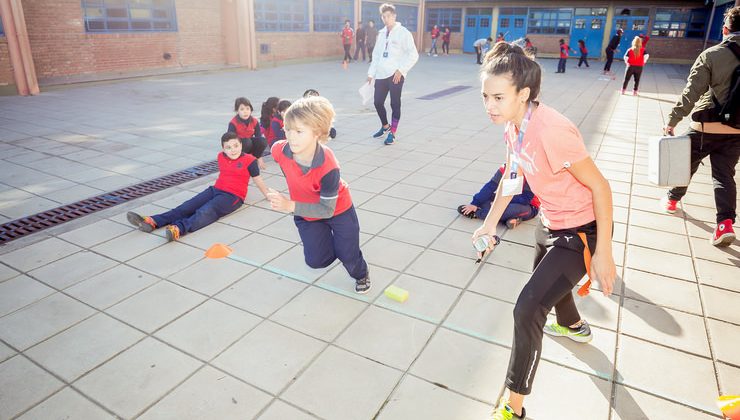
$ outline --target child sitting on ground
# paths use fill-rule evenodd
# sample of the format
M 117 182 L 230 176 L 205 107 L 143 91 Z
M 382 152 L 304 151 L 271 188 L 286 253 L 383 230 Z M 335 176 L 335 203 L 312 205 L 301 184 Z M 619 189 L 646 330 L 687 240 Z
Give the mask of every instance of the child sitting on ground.
M 340 177 L 339 164 L 331 149 L 324 145 L 328 140 L 328 135 L 335 113 L 329 101 L 321 97 L 300 98 L 289 107 L 285 115 L 285 124 L 288 140 L 277 141 L 272 147 L 272 156 L 284 173 L 289 191 L 289 198 L 272 189 L 268 194 L 272 209 L 293 214 L 303 245 L 306 264 L 313 268 L 325 268 L 338 258 L 355 281 L 355 293 L 367 293 L 371 286 L 368 273 L 368 267 L 360 249 L 359 240 L 360 228 L 347 183 Z
M 523 186 L 522 193 L 514 196 L 501 217 L 500 221 L 504 221 L 509 229 L 512 229 L 522 222 L 533 218 L 538 214 L 540 205 L 539 199 L 534 195 L 525 179 Z M 457 210 L 463 216 L 473 219 L 480 219 L 484 220 L 490 211 L 491 205 L 496 196 L 499 184 L 502 178 L 505 165 L 502 165 L 494 175 L 481 189 L 478 193 L 474 195 L 470 205 L 460 205 Z
M 250 154 L 257 158 L 260 169 L 267 169 L 262 158 L 263 153 L 267 146 L 267 142 L 262 135 L 259 122 L 256 118 L 251 115 L 253 111 L 253 106 L 247 98 L 239 97 L 235 99 L 234 111 L 238 113 L 233 117 L 229 123 L 227 131 L 236 133 L 242 144 L 242 153 Z
M 320 96 L 319 92 L 317 90 L 313 89 L 308 89 L 303 93 L 302 98 L 307 98 L 313 96 Z M 329 138 L 332 139 L 336 138 L 337 133 L 335 128 L 332 124 L 332 126 L 329 133 Z
M 284 129 L 284 116 L 286 111 L 291 104 L 291 102 L 287 100 L 280 100 L 277 104 L 275 113 L 271 116 L 271 123 L 270 136 L 267 140 L 269 146 L 271 149 L 275 142 L 280 140 L 284 140 L 286 137 Z
M 277 106 L 280 100 L 278 97 L 269 97 L 266 101 L 262 103 L 260 115 L 260 124 L 262 133 L 265 138 L 268 142 L 273 138 L 271 132 L 271 122 L 273 114 L 276 112 Z M 262 155 L 266 155 L 270 153 L 269 148 Z
M 227 132 L 220 137 L 223 150 L 218 156 L 219 175 L 214 185 L 172 210 L 158 215 L 150 216 L 142 216 L 133 212 L 127 212 L 127 220 L 141 231 L 150 232 L 165 225 L 167 241 L 177 240 L 182 236 L 200 229 L 237 210 L 243 203 L 247 195 L 250 176 L 266 198 L 268 191 L 261 176 L 257 160 L 254 156 L 242 153 L 242 144 L 235 132 Z

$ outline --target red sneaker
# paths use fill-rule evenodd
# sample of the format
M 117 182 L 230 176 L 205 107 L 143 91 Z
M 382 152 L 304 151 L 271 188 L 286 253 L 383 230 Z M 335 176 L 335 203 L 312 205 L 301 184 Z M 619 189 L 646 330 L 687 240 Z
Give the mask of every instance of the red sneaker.
M 166 236 L 168 241 L 174 241 L 179 240 L 180 236 L 180 232 L 178 226 L 174 225 L 169 225 L 165 227 L 166 231 Z
M 718 224 L 714 232 L 712 239 L 712 244 L 715 246 L 728 246 L 735 240 L 736 236 L 734 232 L 731 219 L 726 219 Z
M 672 214 L 676 212 L 677 208 L 678 200 L 672 200 L 666 197 L 665 197 L 661 199 L 661 206 L 665 212 Z

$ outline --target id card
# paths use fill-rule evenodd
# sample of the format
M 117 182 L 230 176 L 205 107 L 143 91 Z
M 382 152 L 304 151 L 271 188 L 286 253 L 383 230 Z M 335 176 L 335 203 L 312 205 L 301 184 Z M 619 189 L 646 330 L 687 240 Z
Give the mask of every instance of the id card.
M 512 196 L 517 195 L 522 193 L 523 189 L 523 177 L 519 177 L 512 179 L 502 179 L 502 194 L 505 196 Z

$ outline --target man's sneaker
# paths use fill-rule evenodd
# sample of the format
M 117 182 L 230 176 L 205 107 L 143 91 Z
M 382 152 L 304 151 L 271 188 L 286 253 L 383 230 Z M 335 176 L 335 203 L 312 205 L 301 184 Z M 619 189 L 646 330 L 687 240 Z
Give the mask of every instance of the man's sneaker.
M 522 420 L 526 418 L 526 410 L 522 407 L 522 416 L 517 416 L 514 411 L 509 405 L 509 401 L 502 397 L 498 405 L 491 414 L 490 420 Z
M 365 278 L 360 280 L 356 280 L 355 288 L 355 292 L 361 294 L 365 294 L 369 291 L 371 287 L 371 283 L 368 275 Z
M 568 327 L 559 325 L 557 322 L 552 322 L 544 326 L 543 331 L 547 334 L 553 336 L 567 337 L 577 342 L 583 343 L 587 343 L 591 341 L 593 337 L 588 323 L 584 320 L 579 327 L 575 329 Z
M 174 241 L 179 240 L 180 236 L 180 232 L 179 228 L 175 225 L 169 225 L 165 227 L 166 231 L 166 236 L 168 241 Z
M 663 210 L 667 213 L 674 214 L 677 210 L 677 208 L 678 200 L 674 200 L 670 199 L 667 197 L 663 197 L 661 200 L 661 206 Z
M 388 127 L 382 127 L 381 125 L 381 127 L 377 132 L 373 134 L 373 138 L 379 138 L 383 136 L 390 131 L 390 126 Z
M 734 232 L 731 219 L 726 219 L 718 224 L 714 232 L 712 239 L 712 245 L 723 247 L 724 246 L 728 246 L 735 240 L 736 236 Z
M 142 216 L 136 213 L 132 212 L 128 212 L 126 216 L 129 223 L 135 226 L 141 231 L 149 233 L 157 228 L 156 224 L 152 218 L 148 216 Z
M 384 142 L 385 145 L 393 145 L 395 142 L 395 136 L 393 132 L 388 132 L 388 134 Z
M 513 218 L 506 221 L 506 225 L 508 229 L 513 229 L 519 225 L 520 223 L 521 225 L 522 219 L 520 218 Z

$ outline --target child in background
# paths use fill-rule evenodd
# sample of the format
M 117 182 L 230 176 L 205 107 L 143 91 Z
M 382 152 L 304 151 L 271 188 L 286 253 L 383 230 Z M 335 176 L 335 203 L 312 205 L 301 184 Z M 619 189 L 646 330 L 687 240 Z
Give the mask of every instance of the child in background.
M 502 215 L 500 221 L 504 221 L 509 229 L 512 229 L 522 222 L 533 218 L 538 214 L 540 205 L 539 200 L 531 190 L 525 178 L 522 193 L 514 196 Z M 498 169 L 494 175 L 481 189 L 478 193 L 474 195 L 471 204 L 463 205 L 459 206 L 457 210 L 463 216 L 473 219 L 485 219 L 489 212 L 493 201 L 495 199 L 499 184 L 502 178 L 505 164 Z
M 289 191 L 289 198 L 274 190 L 269 190 L 268 197 L 274 210 L 294 214 L 294 220 L 303 243 L 305 260 L 311 268 L 325 268 L 338 258 L 355 281 L 355 292 L 363 294 L 368 292 L 371 286 L 368 274 L 368 267 L 359 246 L 359 223 L 347 184 L 340 176 L 339 164 L 332 151 L 325 145 L 335 113 L 331 104 L 324 98 L 315 96 L 297 100 L 285 113 L 285 123 L 288 139 L 276 142 L 272 147 L 272 155 L 284 173 Z
M 266 101 L 262 103 L 260 117 L 260 122 L 261 130 L 265 139 L 269 142 L 272 137 L 271 132 L 271 120 L 274 113 L 276 112 L 277 106 L 280 100 L 278 97 L 269 97 Z M 269 154 L 269 149 L 267 149 L 265 154 Z
M 564 39 L 560 39 L 559 41 L 560 55 L 560 59 L 558 64 L 558 68 L 556 73 L 565 73 L 566 64 L 569 55 L 569 51 L 573 51 L 575 54 L 575 50 L 573 50 L 565 43 Z
M 270 148 L 276 141 L 286 139 L 285 133 L 283 129 L 284 125 L 283 118 L 285 112 L 291 104 L 291 102 L 287 100 L 280 100 L 276 106 L 275 111 L 272 115 L 270 125 L 271 127 L 270 132 L 270 136 L 267 141 Z
M 580 69 L 582 64 L 585 64 L 587 68 L 590 67 L 587 60 L 588 52 L 587 48 L 586 48 L 584 40 L 578 40 L 579 49 L 581 54 L 578 64 L 578 66 Z
M 637 97 L 638 93 L 639 84 L 644 65 L 646 64 L 649 58 L 649 54 L 643 46 L 642 43 L 644 38 L 637 36 L 633 39 L 631 48 L 627 50 L 624 59 L 626 66 L 624 79 L 621 93 L 624 94 L 631 77 L 634 76 L 634 84 L 633 95 Z
M 165 225 L 167 241 L 177 240 L 182 236 L 200 229 L 237 210 L 243 203 L 247 194 L 250 176 L 263 195 L 267 196 L 268 190 L 262 179 L 256 158 L 249 154 L 242 154 L 242 144 L 235 132 L 226 132 L 221 138 L 223 152 L 218 154 L 219 175 L 215 184 L 174 209 L 162 214 L 151 216 L 142 216 L 133 212 L 127 212 L 127 220 L 140 230 L 148 233 Z
M 431 41 L 432 44 L 429 51 L 427 55 L 430 56 L 434 53 L 434 56 L 438 56 L 437 47 L 437 42 L 440 34 L 440 30 L 438 26 L 439 25 L 434 24 L 432 29 L 430 33 Z
M 525 44 L 524 49 L 526 53 L 527 53 L 533 57 L 536 55 L 537 50 L 529 38 L 524 38 Z
M 320 96 L 319 92 L 317 90 L 313 89 L 308 89 L 303 93 L 302 98 L 307 98 L 313 96 Z M 337 133 L 335 128 L 332 124 L 332 126 L 329 133 L 329 137 L 332 139 L 336 138 Z
M 451 35 L 451 32 L 449 27 L 445 27 L 442 35 L 442 39 L 443 41 L 442 46 L 443 54 L 445 55 L 449 55 L 449 47 Z
M 250 154 L 257 158 L 260 169 L 265 170 L 266 166 L 262 158 L 263 153 L 267 146 L 267 142 L 261 133 L 260 125 L 257 119 L 251 115 L 253 111 L 253 107 L 250 101 L 242 96 L 235 99 L 234 111 L 238 113 L 230 120 L 227 131 L 236 133 L 242 144 L 242 153 Z

